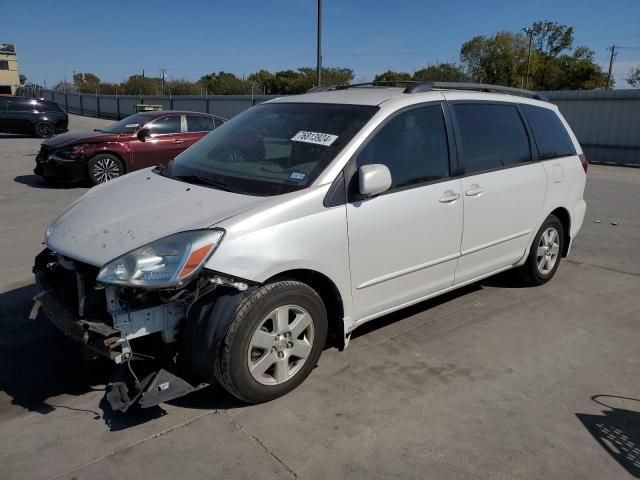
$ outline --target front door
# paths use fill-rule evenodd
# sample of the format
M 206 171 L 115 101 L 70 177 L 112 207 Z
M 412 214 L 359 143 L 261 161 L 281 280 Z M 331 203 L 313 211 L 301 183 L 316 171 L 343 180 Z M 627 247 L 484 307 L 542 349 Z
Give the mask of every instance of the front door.
M 463 216 L 460 179 L 450 179 L 449 145 L 442 106 L 438 103 L 406 109 L 395 115 L 376 131 L 356 157 L 356 167 L 369 164 L 384 164 L 390 169 L 393 184 L 388 191 L 374 198 L 358 198 L 357 192 L 349 192 L 350 199 L 347 205 L 347 213 L 352 291 L 357 313 L 356 323 L 416 301 L 452 285 L 459 253 Z
M 132 163 L 134 166 L 134 170 L 167 163 L 188 147 L 186 136 L 186 132 L 183 133 L 182 116 L 174 114 L 160 117 L 145 125 L 144 128 L 149 130 L 150 136 L 143 141 L 136 139 L 132 140 Z
M 476 278 L 517 263 L 523 256 L 530 241 L 544 202 L 546 191 L 546 173 L 541 163 L 532 160 L 532 151 L 526 129 L 516 106 L 508 103 L 454 103 L 452 105 L 457 127 L 461 163 L 466 175 L 461 181 L 464 201 L 464 222 L 461 255 L 455 277 L 455 284 L 469 282 Z

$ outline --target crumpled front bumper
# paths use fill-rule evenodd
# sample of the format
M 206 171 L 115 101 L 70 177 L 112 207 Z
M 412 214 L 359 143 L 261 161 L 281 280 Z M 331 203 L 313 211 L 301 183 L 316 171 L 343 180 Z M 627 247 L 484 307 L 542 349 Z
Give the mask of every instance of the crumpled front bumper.
M 36 158 L 36 166 L 34 170 L 35 174 L 50 180 L 73 183 L 84 182 L 87 177 L 86 173 L 87 167 L 87 161 L 82 159 L 74 160 L 62 160 L 53 155 L 47 155 L 46 153 L 40 152 Z
M 127 348 L 120 331 L 115 329 L 103 322 L 89 319 L 83 319 L 79 317 L 66 306 L 62 302 L 54 290 L 50 287 L 44 273 L 35 271 L 36 285 L 38 293 L 34 299 L 50 321 L 65 334 L 83 345 L 93 352 L 109 359 L 117 363 L 121 363 L 127 360 Z
M 158 368 L 150 373 L 140 381 L 132 373 L 131 361 L 135 355 L 130 348 L 129 342 L 121 331 L 109 325 L 100 319 L 82 318 L 65 303 L 47 277 L 46 271 L 42 269 L 42 264 L 46 262 L 46 251 L 37 256 L 34 271 L 36 282 L 37 294 L 34 298 L 34 306 L 32 319 L 40 308 L 48 319 L 66 335 L 80 343 L 92 352 L 110 359 L 116 364 L 114 374 L 107 387 L 105 395 L 112 408 L 124 412 L 136 404 L 145 409 L 182 396 L 209 385 L 207 383 L 199 383 L 194 385 L 163 368 Z

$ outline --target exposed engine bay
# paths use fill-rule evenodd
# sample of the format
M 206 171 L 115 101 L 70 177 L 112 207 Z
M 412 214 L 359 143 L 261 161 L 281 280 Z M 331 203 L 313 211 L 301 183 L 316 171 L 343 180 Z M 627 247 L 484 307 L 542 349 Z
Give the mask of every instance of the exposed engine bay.
M 96 280 L 99 269 L 45 249 L 36 258 L 34 269 L 38 291 L 30 318 L 35 318 L 40 307 L 51 322 L 68 336 L 79 342 L 94 355 L 109 358 L 114 364 L 114 373 L 107 389 L 106 397 L 114 410 L 127 411 L 133 404 L 148 407 L 179 397 L 208 385 L 214 381 L 217 342 L 224 336 L 226 326 L 240 300 L 256 288 L 245 281 L 232 278 L 204 269 L 188 283 L 178 288 L 166 289 L 148 289 L 99 284 Z

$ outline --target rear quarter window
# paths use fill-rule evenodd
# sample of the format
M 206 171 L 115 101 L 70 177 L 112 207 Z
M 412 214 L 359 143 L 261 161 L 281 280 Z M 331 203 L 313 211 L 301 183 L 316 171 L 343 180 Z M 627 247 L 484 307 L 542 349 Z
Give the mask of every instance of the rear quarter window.
M 204 116 L 192 115 L 187 115 L 187 128 L 188 132 L 197 132 L 210 131 L 214 129 L 214 125 L 213 118 Z
M 501 168 L 531 161 L 531 154 L 528 136 L 521 118 L 516 106 L 511 104 L 503 104 L 463 103 L 453 105 L 454 110 L 460 133 L 464 168 L 466 173 L 470 173 Z
M 521 104 L 521 108 L 532 131 L 539 154 L 539 158 L 543 160 L 560 157 L 576 155 L 576 151 L 569 135 L 561 120 L 553 110 L 546 108 L 531 105 Z
M 62 112 L 61 108 L 57 103 L 53 102 L 39 102 L 37 105 L 36 109 L 41 112 Z

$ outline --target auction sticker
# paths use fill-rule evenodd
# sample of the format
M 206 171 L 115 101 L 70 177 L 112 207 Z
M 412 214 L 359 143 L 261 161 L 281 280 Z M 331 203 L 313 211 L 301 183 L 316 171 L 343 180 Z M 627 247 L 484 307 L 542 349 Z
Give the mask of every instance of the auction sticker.
M 318 132 L 300 131 L 290 140 L 293 141 L 302 142 L 316 144 L 324 146 L 329 146 L 333 144 L 336 139 L 338 139 L 338 135 L 327 134 Z

